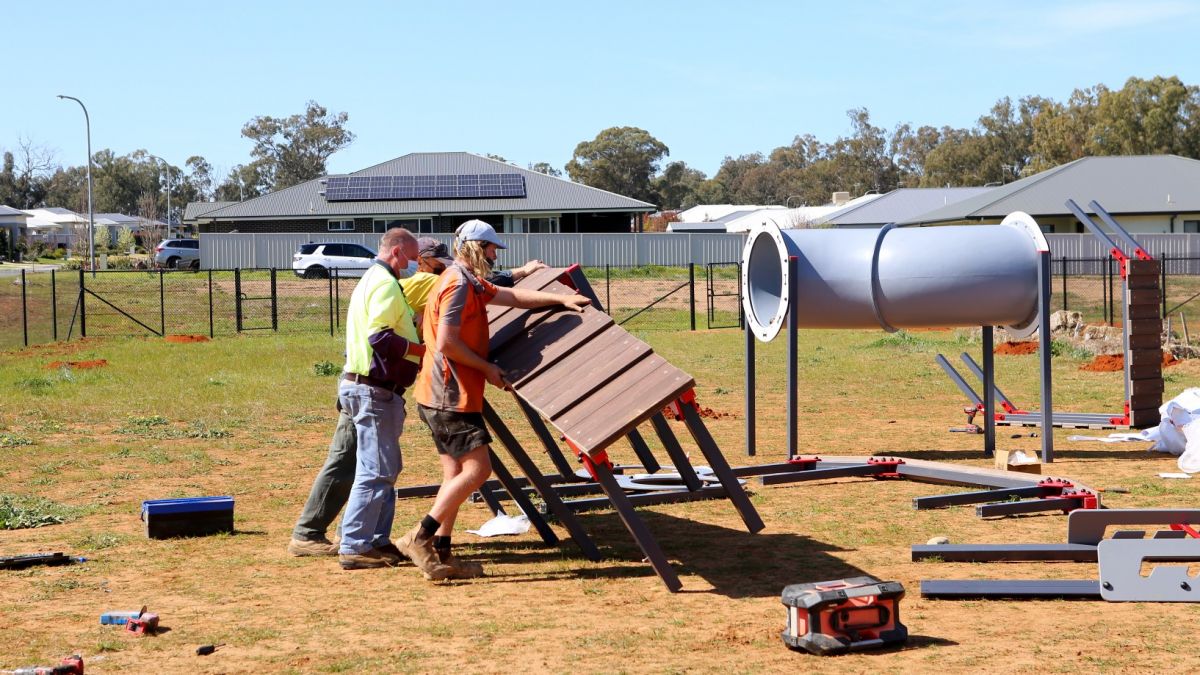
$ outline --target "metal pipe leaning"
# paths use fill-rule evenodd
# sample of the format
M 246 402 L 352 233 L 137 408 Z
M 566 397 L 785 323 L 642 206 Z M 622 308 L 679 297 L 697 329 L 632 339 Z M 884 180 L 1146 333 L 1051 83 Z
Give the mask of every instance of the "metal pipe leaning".
M 876 230 L 782 229 L 771 219 L 752 228 L 743 252 L 743 305 L 748 326 L 760 341 L 771 341 L 784 326 L 794 301 L 801 328 L 881 328 L 890 331 L 904 328 L 1002 326 L 1018 337 L 1028 337 L 1039 326 L 1039 254 L 1049 248 L 1033 217 L 1015 211 L 1000 224 L 909 228 L 889 226 Z M 797 298 L 789 298 L 788 260 L 797 257 Z

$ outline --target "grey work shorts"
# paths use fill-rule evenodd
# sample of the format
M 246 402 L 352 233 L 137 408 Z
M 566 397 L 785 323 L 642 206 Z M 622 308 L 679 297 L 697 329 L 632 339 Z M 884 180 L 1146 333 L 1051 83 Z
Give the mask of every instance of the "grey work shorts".
M 493 440 L 486 428 L 482 414 L 478 412 L 449 411 L 430 408 L 418 404 L 418 414 L 430 429 L 438 452 L 459 460 L 472 450 L 483 445 L 489 445 Z

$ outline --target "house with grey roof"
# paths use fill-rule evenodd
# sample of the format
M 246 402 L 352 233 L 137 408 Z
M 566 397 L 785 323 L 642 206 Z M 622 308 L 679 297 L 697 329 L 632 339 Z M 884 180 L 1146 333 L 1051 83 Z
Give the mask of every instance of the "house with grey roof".
M 1066 199 L 1072 199 L 1087 211 L 1087 204 L 1094 199 L 1132 233 L 1200 232 L 1200 161 L 1172 155 L 1086 157 L 908 218 L 902 224 L 913 225 L 998 223 L 1011 212 L 1022 211 L 1032 215 L 1047 233 L 1083 233 L 1084 228 L 1065 206 Z
M 6 259 L 11 260 L 15 259 L 16 245 L 19 240 L 27 235 L 28 231 L 26 225 L 28 214 L 20 210 L 0 204 L 0 227 L 5 233 L 5 245 L 0 253 Z
M 502 232 L 525 233 L 626 232 L 646 214 L 656 210 L 655 205 L 466 152 L 412 153 L 353 173 L 327 176 L 254 198 L 210 209 L 189 203 L 183 222 L 196 225 L 199 233 L 326 233 L 380 233 L 396 226 L 422 233 L 449 233 L 467 219 L 484 219 Z
M 959 187 L 955 188 L 899 188 L 868 201 L 849 205 L 825 216 L 818 221 L 818 225 L 843 228 L 877 228 L 892 223 L 903 222 L 920 215 L 990 191 L 995 188 L 985 187 Z

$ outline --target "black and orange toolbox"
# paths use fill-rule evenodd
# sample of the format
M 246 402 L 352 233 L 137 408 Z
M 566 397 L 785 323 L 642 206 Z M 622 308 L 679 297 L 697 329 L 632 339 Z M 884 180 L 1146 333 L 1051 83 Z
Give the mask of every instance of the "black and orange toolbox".
M 782 602 L 787 608 L 787 623 L 781 638 L 789 647 L 819 655 L 829 655 L 900 644 L 907 640 L 908 629 L 900 623 L 899 602 L 904 595 L 903 586 L 898 582 L 882 582 L 872 576 L 860 576 L 846 579 L 789 585 L 783 589 Z

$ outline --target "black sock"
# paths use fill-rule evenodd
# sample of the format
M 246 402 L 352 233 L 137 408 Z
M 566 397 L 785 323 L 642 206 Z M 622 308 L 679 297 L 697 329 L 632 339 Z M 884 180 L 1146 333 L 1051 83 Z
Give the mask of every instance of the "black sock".
M 422 520 L 420 524 L 423 536 L 427 538 L 433 537 L 440 526 L 440 523 L 429 515 L 426 515 Z
M 435 536 L 433 540 L 433 547 L 437 550 L 442 550 L 449 551 L 451 548 L 451 536 L 447 535 L 448 536 Z

